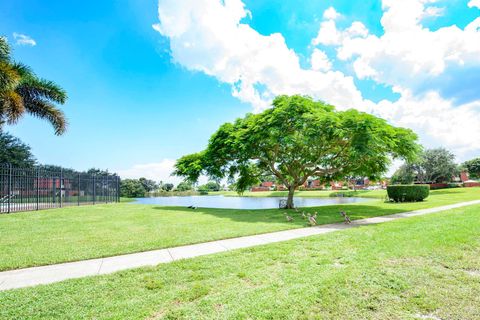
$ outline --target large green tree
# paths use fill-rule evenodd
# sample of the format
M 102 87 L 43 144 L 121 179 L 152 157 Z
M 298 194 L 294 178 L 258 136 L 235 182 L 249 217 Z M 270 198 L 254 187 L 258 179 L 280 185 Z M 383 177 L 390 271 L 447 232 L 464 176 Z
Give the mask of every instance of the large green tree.
M 145 197 L 146 191 L 143 185 L 140 181 L 139 179 L 122 179 L 120 183 L 120 196 L 122 197 L 135 198 L 141 197 Z
M 146 191 L 146 192 L 150 192 L 153 191 L 158 188 L 158 186 L 156 182 L 152 180 L 151 180 L 143 177 L 139 178 L 140 183 L 141 183 Z
M 458 166 L 455 161 L 455 154 L 444 148 L 436 148 L 434 149 L 429 149 L 424 151 L 419 159 L 420 162 L 416 169 L 417 173 L 417 181 L 424 183 L 443 183 L 450 182 L 454 176 L 458 174 Z
M 467 170 L 470 176 L 470 178 L 475 179 L 480 179 L 480 157 L 467 161 L 462 164 L 462 167 Z
M 0 130 L 0 164 L 9 164 L 15 167 L 25 168 L 29 168 L 34 166 L 36 162 L 35 158 L 31 152 L 30 147 L 19 139 L 11 135 Z
M 175 190 L 178 191 L 189 191 L 193 189 L 193 184 L 187 181 L 183 181 L 185 182 L 180 182 L 177 186 Z
M 416 173 L 414 167 L 414 165 L 409 163 L 405 163 L 400 166 L 395 172 L 391 178 L 391 183 L 394 184 L 411 184 L 415 181 L 416 177 Z
M 26 113 L 39 118 L 46 120 L 52 124 L 57 135 L 64 133 L 66 129 L 67 122 L 63 112 L 55 104 L 64 104 L 67 98 L 66 92 L 60 87 L 51 81 L 40 78 L 26 65 L 13 61 L 10 54 L 10 48 L 5 37 L 0 37 L 0 129 L 5 123 L 14 124 Z
M 455 162 L 455 155 L 451 152 L 444 148 L 436 148 L 422 151 L 419 156 L 415 161 L 405 163 L 397 170 L 392 178 L 392 182 L 403 183 L 411 182 L 424 183 L 447 183 L 451 181 L 453 177 L 459 173 L 458 165 Z
M 198 186 L 198 190 L 201 191 L 209 191 L 207 192 L 219 191 L 221 187 L 219 183 L 214 181 L 210 181 L 206 183 L 206 184 Z
M 306 181 L 310 176 L 325 182 L 349 176 L 367 176 L 373 179 L 386 172 L 392 158 L 413 159 L 419 149 L 416 134 L 410 130 L 391 126 L 384 120 L 369 114 L 354 110 L 338 111 L 332 106 L 304 96 L 294 95 L 274 98 L 273 107 L 259 114 L 249 114 L 233 123 L 225 123 L 211 136 L 207 149 L 201 152 L 184 156 L 177 161 L 175 174 L 193 182 L 197 181 L 200 175 L 205 174 L 216 180 L 225 178 L 236 179 L 235 189 L 240 193 L 258 182 L 262 176 L 272 175 L 289 190 L 287 207 L 292 208 L 295 189 Z

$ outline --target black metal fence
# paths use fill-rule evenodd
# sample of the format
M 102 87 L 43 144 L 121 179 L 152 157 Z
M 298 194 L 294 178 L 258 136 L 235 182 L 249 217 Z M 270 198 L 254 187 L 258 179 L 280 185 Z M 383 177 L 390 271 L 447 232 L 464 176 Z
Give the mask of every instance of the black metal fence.
M 78 172 L 71 170 L 61 170 L 59 171 L 44 169 L 40 167 L 34 168 L 17 168 L 6 165 L 0 165 L 0 214 L 5 213 L 46 209 L 53 208 L 58 208 L 66 206 L 115 202 L 119 201 L 120 178 L 114 174 L 108 174 L 100 175 Z

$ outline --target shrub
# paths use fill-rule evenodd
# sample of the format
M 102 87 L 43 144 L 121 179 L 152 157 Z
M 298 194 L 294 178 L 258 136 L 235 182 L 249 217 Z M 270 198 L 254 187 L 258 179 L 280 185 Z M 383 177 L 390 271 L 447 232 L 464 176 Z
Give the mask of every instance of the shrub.
M 448 186 L 448 188 L 458 188 L 463 187 L 463 183 L 449 183 Z
M 411 202 L 422 201 L 428 197 L 430 189 L 429 185 L 392 185 L 387 187 L 387 192 L 389 199 L 398 202 Z
M 333 192 L 329 194 L 329 197 L 354 197 L 358 195 L 358 192 L 356 191 L 345 191 L 341 192 Z

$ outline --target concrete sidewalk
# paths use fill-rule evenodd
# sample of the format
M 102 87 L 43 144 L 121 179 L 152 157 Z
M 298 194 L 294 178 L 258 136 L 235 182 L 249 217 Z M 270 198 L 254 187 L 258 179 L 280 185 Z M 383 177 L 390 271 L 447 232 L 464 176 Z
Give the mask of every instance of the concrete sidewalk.
M 235 238 L 157 250 L 110 257 L 22 269 L 0 272 L 0 291 L 57 282 L 68 279 L 112 273 L 117 271 L 146 266 L 152 266 L 162 263 L 168 263 L 176 260 L 200 256 L 237 249 L 278 242 L 337 231 L 363 225 L 375 224 L 404 218 L 432 213 L 473 205 L 480 204 L 480 199 L 451 205 L 402 213 L 385 216 L 356 220 L 348 225 L 341 223 L 330 224 L 313 227 L 294 229 L 277 232 Z

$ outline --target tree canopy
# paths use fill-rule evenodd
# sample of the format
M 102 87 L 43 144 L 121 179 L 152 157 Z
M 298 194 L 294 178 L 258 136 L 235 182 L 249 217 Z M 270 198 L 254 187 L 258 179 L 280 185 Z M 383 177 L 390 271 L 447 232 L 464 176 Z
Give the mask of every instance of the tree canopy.
M 30 147 L 19 139 L 7 133 L 0 130 L 0 163 L 5 164 L 9 164 L 15 167 L 28 168 L 32 167 L 36 164 L 36 160 L 31 151 Z
M 236 179 L 235 188 L 240 193 L 260 181 L 261 176 L 272 175 L 290 191 L 286 207 L 293 207 L 293 195 L 296 188 L 301 185 L 311 176 L 325 182 L 342 178 L 348 175 L 363 176 L 375 178 L 386 172 L 392 158 L 401 158 L 413 160 L 419 148 L 416 134 L 410 130 L 389 125 L 385 120 L 356 110 L 338 111 L 332 106 L 305 96 L 296 95 L 290 96 L 282 95 L 274 99 L 273 107 L 258 114 L 248 114 L 232 123 L 224 123 L 211 137 L 205 151 L 184 156 L 177 161 L 174 173 L 196 183 L 200 175 L 205 174 L 217 181 L 224 178 Z
M 470 178 L 475 179 L 480 179 L 480 157 L 467 161 L 461 166 L 467 170 L 470 176 Z
M 437 148 L 435 149 L 428 149 L 422 152 L 419 157 L 415 161 L 403 164 L 395 173 L 392 178 L 392 183 L 410 183 L 414 182 L 421 183 L 447 183 L 451 181 L 453 177 L 459 173 L 459 169 L 455 161 L 455 155 L 449 151 L 443 148 Z
M 193 184 L 186 181 L 183 182 L 180 182 L 177 186 L 175 190 L 178 191 L 189 191 L 193 189 Z
M 413 164 L 405 163 L 400 166 L 395 172 L 391 178 L 391 183 L 394 184 L 411 184 L 415 181 L 416 177 L 416 175 Z
M 206 192 L 215 191 L 219 191 L 221 187 L 219 183 L 214 181 L 210 181 L 206 183 L 206 184 L 198 186 L 198 190 L 201 191 L 208 191 Z
M 158 188 L 158 184 L 155 181 L 142 177 L 138 179 L 144 188 L 146 192 L 150 192 L 155 190 Z
M 139 179 L 122 179 L 120 183 L 120 196 L 122 197 L 135 198 L 141 197 L 145 197 L 146 191 L 143 185 Z
M 63 112 L 57 108 L 56 104 L 65 104 L 67 97 L 66 92 L 60 87 L 51 81 L 40 78 L 27 66 L 12 60 L 8 43 L 5 37 L 0 37 L 0 129 L 4 123 L 12 124 L 16 123 L 25 113 L 46 120 L 52 124 L 57 135 L 64 133 L 67 126 L 67 122 Z

